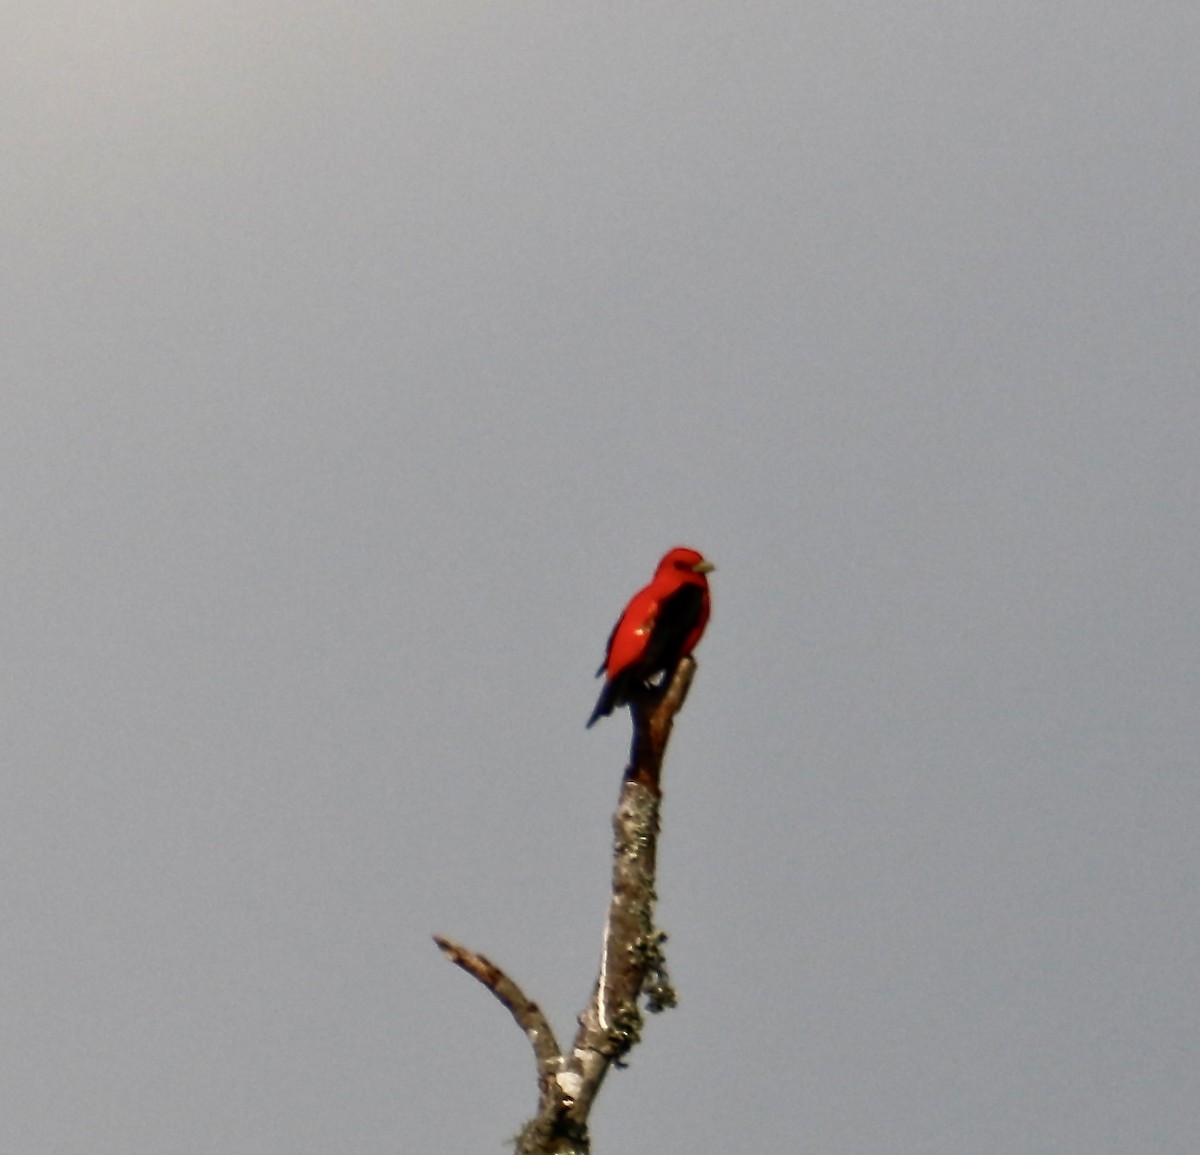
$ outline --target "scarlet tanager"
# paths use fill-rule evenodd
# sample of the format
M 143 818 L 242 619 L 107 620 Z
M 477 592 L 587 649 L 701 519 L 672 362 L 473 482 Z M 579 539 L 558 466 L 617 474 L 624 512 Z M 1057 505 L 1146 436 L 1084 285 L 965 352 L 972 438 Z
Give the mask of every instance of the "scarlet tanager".
M 605 658 L 596 674 L 607 678 L 588 724 L 589 728 L 601 717 L 628 703 L 635 694 L 660 675 L 669 676 L 681 658 L 692 652 L 702 636 L 710 614 L 710 598 L 707 575 L 716 568 L 697 551 L 678 546 L 663 556 L 650 583 L 631 598 L 609 637 Z

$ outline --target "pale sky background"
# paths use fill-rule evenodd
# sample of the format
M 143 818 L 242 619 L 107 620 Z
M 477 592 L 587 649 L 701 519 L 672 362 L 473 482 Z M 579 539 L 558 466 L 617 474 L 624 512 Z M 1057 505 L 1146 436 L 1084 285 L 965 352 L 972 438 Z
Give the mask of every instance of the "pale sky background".
M 530 1048 L 498 1004 L 435 951 L 431 932 L 455 936 L 505 965 L 568 1038 L 595 976 L 608 877 L 609 822 L 629 737 L 624 713 L 587 732 L 595 667 L 615 615 L 669 545 L 692 544 L 716 560 L 714 618 L 668 760 L 659 908 L 682 1005 L 650 1022 L 630 1069 L 609 1078 L 593 1118 L 596 1153 L 791 1152 L 836 1155 L 1190 1155 L 1200 1149 L 1200 8 L 1193 0 L 981 3 L 315 3 L 9 0 L 0 45 L 0 485 L 4 563 L 3 790 L 0 818 L 0 1150 L 18 1155 L 367 1155 L 497 1151 L 536 1106 Z

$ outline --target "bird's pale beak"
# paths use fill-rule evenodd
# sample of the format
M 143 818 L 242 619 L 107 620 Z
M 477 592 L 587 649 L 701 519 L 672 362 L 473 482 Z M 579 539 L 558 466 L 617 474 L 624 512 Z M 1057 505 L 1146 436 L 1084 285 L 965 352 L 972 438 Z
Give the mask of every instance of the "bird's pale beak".
M 693 572 L 700 574 L 707 574 L 714 571 L 716 568 L 714 564 L 707 560 L 702 560 L 692 567 Z

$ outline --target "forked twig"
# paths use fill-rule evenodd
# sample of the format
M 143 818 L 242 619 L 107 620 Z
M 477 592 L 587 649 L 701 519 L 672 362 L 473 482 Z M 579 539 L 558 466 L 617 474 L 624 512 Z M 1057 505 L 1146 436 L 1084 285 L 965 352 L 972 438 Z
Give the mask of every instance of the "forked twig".
M 652 1012 L 674 1005 L 674 998 L 661 948 L 666 937 L 654 924 L 656 860 L 663 760 L 674 719 L 685 700 L 697 666 L 690 656 L 682 659 L 663 688 L 647 690 L 631 702 L 633 733 L 630 762 L 624 773 L 618 805 L 613 818 L 614 848 L 612 887 L 599 971 L 591 1000 L 580 1015 L 571 1051 L 563 1055 L 541 1010 L 492 961 L 449 940 L 435 936 L 438 947 L 452 961 L 484 984 L 511 1013 L 532 1044 L 539 1073 L 539 1109 L 516 1140 L 517 1155 L 589 1155 L 588 1114 L 609 1067 L 618 1064 L 640 1037 L 642 1023 L 641 1002 Z

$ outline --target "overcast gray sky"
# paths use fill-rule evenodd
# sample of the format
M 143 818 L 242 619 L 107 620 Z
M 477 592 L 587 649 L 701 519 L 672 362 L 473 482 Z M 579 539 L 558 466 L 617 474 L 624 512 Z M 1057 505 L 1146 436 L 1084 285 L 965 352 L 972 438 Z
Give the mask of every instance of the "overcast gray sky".
M 437 930 L 504 964 L 567 1036 L 594 980 L 608 877 L 609 822 L 629 734 L 623 713 L 586 732 L 595 666 L 616 613 L 669 545 L 689 543 L 716 560 L 713 619 L 669 758 L 659 891 L 680 1008 L 651 1021 L 630 1069 L 609 1079 L 594 1116 L 596 1151 L 1186 1155 L 1200 1148 L 1200 546 L 1200 89 L 1196 3 L 764 3 L 208 2 L 8 2 L 0 51 L 0 530 L 4 544 L 3 801 L 0 805 L 0 1149 L 20 1155 L 306 1155 L 497 1151 L 536 1104 L 531 1053 L 505 1012 L 432 947 Z

